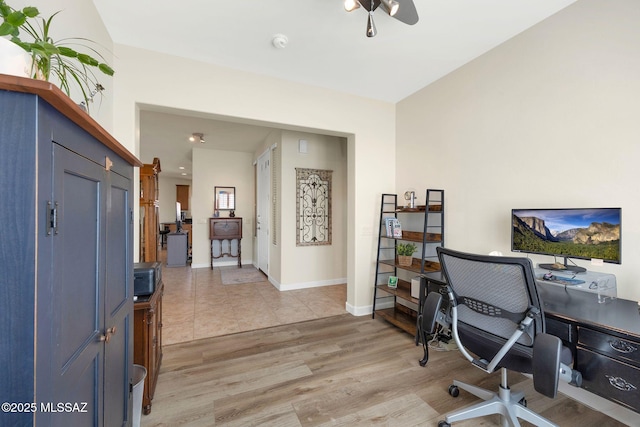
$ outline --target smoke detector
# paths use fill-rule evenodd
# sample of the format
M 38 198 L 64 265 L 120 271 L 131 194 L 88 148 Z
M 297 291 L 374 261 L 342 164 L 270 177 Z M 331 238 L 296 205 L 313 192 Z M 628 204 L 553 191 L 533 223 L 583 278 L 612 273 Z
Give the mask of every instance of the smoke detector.
M 283 34 L 275 34 L 272 39 L 272 43 L 275 48 L 280 49 L 284 49 L 288 43 L 289 41 L 287 36 Z

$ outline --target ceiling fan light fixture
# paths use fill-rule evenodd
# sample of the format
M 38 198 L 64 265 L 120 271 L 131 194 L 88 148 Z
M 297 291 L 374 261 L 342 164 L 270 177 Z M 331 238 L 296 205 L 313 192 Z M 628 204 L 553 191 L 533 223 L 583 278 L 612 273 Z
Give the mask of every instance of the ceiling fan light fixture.
M 370 11 L 368 15 L 366 31 L 366 36 L 369 37 L 374 37 L 377 33 L 377 32 L 373 18 L 373 11 Z
M 395 0 L 382 0 L 382 2 L 385 8 L 390 16 L 394 16 L 397 12 L 399 8 L 399 3 Z
M 360 2 L 359 4 L 358 0 L 345 0 L 344 3 L 344 7 L 347 12 L 350 12 L 359 8 L 360 8 Z

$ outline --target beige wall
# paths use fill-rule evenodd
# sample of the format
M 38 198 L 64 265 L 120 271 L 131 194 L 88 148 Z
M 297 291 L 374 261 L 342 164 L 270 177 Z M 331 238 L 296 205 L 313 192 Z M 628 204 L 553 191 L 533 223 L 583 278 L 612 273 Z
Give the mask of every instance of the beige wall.
M 192 227 L 193 233 L 192 268 L 209 267 L 210 261 L 209 219 L 214 215 L 214 186 L 235 187 L 236 205 L 235 216 L 243 219 L 242 260 L 243 264 L 252 264 L 253 241 L 251 237 L 253 233 L 254 199 L 255 187 L 254 182 L 252 153 L 233 151 L 214 150 L 195 147 L 192 152 L 193 171 L 191 209 L 193 223 Z M 237 259 L 224 257 L 214 261 L 214 265 L 235 265 Z M 220 211 L 220 217 L 229 217 L 229 211 Z M 234 241 L 233 253 L 236 253 L 236 245 Z
M 280 165 L 281 173 L 280 184 L 281 217 L 279 246 L 281 251 L 281 266 L 280 289 L 286 289 L 290 287 L 313 286 L 328 284 L 344 283 L 347 275 L 346 261 L 347 229 L 347 172 L 346 139 L 337 137 L 288 131 L 283 131 L 281 143 L 281 160 Z M 296 246 L 296 238 L 296 168 L 304 168 L 332 170 L 332 244 L 317 246 Z M 298 152 L 298 143 L 300 139 L 306 140 L 308 152 L 304 154 Z
M 137 103 L 184 109 L 275 124 L 282 128 L 348 137 L 347 244 L 348 309 L 363 314 L 370 306 L 380 193 L 409 189 L 443 188 L 447 190 L 447 246 L 481 252 L 496 250 L 509 253 L 509 215 L 512 207 L 615 206 L 623 207 L 623 264 L 591 268 L 617 274 L 620 296 L 640 300 L 639 272 L 635 262 L 640 254 L 639 228 L 635 219 L 640 213 L 640 204 L 634 190 L 640 177 L 637 120 L 640 110 L 640 52 L 638 48 L 640 13 L 636 0 L 580 1 L 395 105 L 119 45 L 115 45 L 112 63 L 117 75 L 102 84 L 108 87 L 100 109 L 94 109 L 93 116 L 132 152 L 139 153 Z M 46 13 L 65 9 L 57 18 L 64 36 L 87 36 L 111 50 L 111 41 L 92 4 L 78 0 L 56 0 L 39 7 Z M 211 214 L 202 210 L 194 221 L 206 219 Z M 17 8 L 31 3 L 17 0 L 12 4 Z
M 356 314 L 366 314 L 371 308 L 376 239 L 373 232 L 377 227 L 380 193 L 393 191 L 395 184 L 395 169 L 388 159 L 395 157 L 395 108 L 393 104 L 375 101 L 332 91 L 224 68 L 125 46 L 115 45 L 116 69 L 114 103 L 114 136 L 135 153 L 139 152 L 137 104 L 144 104 L 202 112 L 240 118 L 249 122 L 272 123 L 277 127 L 306 132 L 344 136 L 348 138 L 347 253 L 347 309 Z M 202 250 L 204 236 L 197 239 L 198 225 L 213 213 L 205 209 L 196 210 L 195 203 L 192 215 L 194 222 L 194 244 Z M 200 197 L 194 176 L 192 197 Z M 193 261 L 199 266 L 203 260 L 199 258 Z M 301 270 L 307 267 L 300 265 Z
M 16 9 L 20 9 L 26 6 L 36 6 L 43 17 L 48 18 L 58 11 L 62 11 L 52 20 L 50 34 L 55 41 L 67 38 L 86 38 L 96 43 L 81 41 L 81 45 L 90 47 L 98 51 L 105 59 L 108 64 L 114 67 L 113 50 L 113 43 L 95 7 L 91 1 L 81 0 L 51 0 L 43 1 L 21 0 L 12 0 L 8 2 L 10 6 Z M 95 74 L 98 80 L 105 88 L 104 96 L 97 95 L 89 107 L 91 115 L 98 123 L 108 131 L 113 131 L 113 112 L 114 78 L 105 75 L 96 69 Z M 77 104 L 84 100 L 81 90 L 76 90 L 72 84 L 71 97 Z M 97 58 L 91 50 L 75 45 L 74 48 Z M 26 38 L 26 34 L 21 34 L 21 38 Z M 51 81 L 57 84 L 54 77 Z
M 176 204 L 177 200 L 176 193 L 176 185 L 190 185 L 189 191 L 191 197 L 192 187 L 191 188 L 192 182 L 190 179 L 183 179 L 163 176 L 162 172 L 159 173 L 159 199 L 160 203 L 159 210 L 159 218 L 160 222 L 175 222 L 176 212 Z M 190 211 L 188 211 L 186 217 L 190 217 Z M 191 209 L 191 204 L 189 206 Z
M 639 118 L 640 114 L 640 8 L 636 0 L 597 1 L 582 0 L 397 104 L 397 191 L 410 187 L 446 188 L 446 246 L 467 251 L 486 253 L 496 250 L 515 255 L 510 250 L 510 212 L 511 208 L 554 207 L 622 207 L 622 265 L 589 266 L 589 262 L 577 262 L 591 270 L 617 274 L 619 296 L 636 300 L 640 299 L 640 202 L 637 189 L 640 178 Z M 549 262 L 550 257 L 533 257 L 535 262 Z

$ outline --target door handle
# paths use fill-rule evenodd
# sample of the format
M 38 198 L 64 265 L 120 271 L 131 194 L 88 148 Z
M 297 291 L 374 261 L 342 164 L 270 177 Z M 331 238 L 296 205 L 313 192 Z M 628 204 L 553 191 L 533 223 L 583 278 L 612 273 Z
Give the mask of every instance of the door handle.
M 99 339 L 100 342 L 105 342 L 105 344 L 109 343 L 110 340 L 112 335 L 115 335 L 117 328 L 114 326 L 105 330 L 105 334 L 100 336 Z

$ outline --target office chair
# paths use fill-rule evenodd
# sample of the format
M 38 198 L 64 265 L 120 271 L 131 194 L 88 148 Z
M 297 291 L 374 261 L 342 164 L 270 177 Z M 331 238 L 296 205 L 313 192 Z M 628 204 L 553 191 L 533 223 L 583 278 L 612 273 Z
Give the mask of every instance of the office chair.
M 507 370 L 532 374 L 535 390 L 551 398 L 556 396 L 559 378 L 577 386 L 582 382 L 580 373 L 568 367 L 572 362 L 571 350 L 563 346 L 559 338 L 545 333 L 545 324 L 543 307 L 536 288 L 531 261 L 526 258 L 520 258 L 469 254 L 438 247 L 437 252 L 447 284 L 449 307 L 446 313 L 441 310 L 442 296 L 439 292 L 430 292 L 424 305 L 420 325 L 424 339 L 426 333 L 434 334 L 437 323 L 450 327 L 453 337 L 461 352 L 472 364 L 488 373 L 501 369 L 501 383 L 498 394 L 455 380 L 449 388 L 449 394 L 457 398 L 460 389 L 470 392 L 484 401 L 464 409 L 447 414 L 445 420 L 439 422 L 438 427 L 449 427 L 451 423 L 493 414 L 501 414 L 502 426 L 519 426 L 518 417 L 537 426 L 556 426 L 549 421 L 527 408 L 523 392 L 511 393 L 507 381 Z

